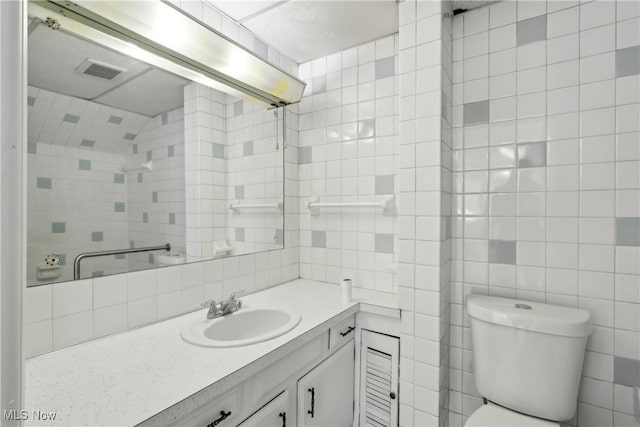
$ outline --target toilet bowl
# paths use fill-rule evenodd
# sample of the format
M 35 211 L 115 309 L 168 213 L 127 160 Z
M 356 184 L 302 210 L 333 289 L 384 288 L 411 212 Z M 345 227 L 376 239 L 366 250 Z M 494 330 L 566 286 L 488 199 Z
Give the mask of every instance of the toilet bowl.
M 469 295 L 466 300 L 466 308 L 470 318 L 471 332 L 472 366 L 475 388 L 488 404 L 483 405 L 470 416 L 464 427 L 497 426 L 511 427 L 520 426 L 559 426 L 557 422 L 571 419 L 575 413 L 583 361 L 587 338 L 591 331 L 590 312 L 583 310 L 527 301 L 476 295 Z

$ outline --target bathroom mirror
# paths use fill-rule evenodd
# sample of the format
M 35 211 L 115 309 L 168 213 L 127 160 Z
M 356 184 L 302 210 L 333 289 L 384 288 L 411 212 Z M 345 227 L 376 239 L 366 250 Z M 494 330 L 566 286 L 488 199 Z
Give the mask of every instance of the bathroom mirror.
M 282 248 L 284 243 L 284 108 L 267 109 L 268 105 L 255 99 L 239 98 L 185 78 L 77 35 L 31 14 L 29 21 L 28 54 L 28 91 L 27 286 L 35 286 L 84 278 L 99 276 Z M 76 256 L 92 253 L 83 259 L 73 267 Z

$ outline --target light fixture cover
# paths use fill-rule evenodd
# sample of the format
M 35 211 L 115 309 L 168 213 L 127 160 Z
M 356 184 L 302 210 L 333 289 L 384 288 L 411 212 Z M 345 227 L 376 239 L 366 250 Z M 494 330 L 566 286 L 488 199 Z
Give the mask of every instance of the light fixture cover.
M 30 0 L 34 4 L 99 31 L 164 59 L 156 64 L 162 66 L 161 62 L 172 61 L 180 66 L 167 70 L 179 74 L 179 69 L 186 69 L 216 81 L 229 88 L 271 105 L 278 106 L 299 102 L 306 84 L 290 74 L 267 62 L 223 35 L 194 20 L 171 5 L 160 0 L 110 1 L 75 0 L 75 2 L 54 0 Z M 203 79 L 195 79 L 188 75 L 183 76 L 202 82 Z

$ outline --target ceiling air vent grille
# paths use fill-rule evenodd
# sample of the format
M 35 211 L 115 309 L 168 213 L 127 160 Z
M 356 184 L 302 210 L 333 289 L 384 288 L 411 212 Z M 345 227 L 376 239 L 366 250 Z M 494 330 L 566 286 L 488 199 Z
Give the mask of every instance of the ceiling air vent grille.
M 107 80 L 111 80 L 127 70 L 116 66 L 115 66 L 101 62 L 90 59 L 86 59 L 76 70 L 86 75 L 101 78 Z

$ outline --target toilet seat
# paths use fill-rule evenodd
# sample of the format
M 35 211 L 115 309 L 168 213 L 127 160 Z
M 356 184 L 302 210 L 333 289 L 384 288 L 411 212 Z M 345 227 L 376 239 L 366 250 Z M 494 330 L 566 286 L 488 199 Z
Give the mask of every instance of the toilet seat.
M 476 410 L 469 418 L 464 427 L 560 427 L 558 423 L 529 416 L 509 410 L 500 406 L 490 403 L 488 403 Z

